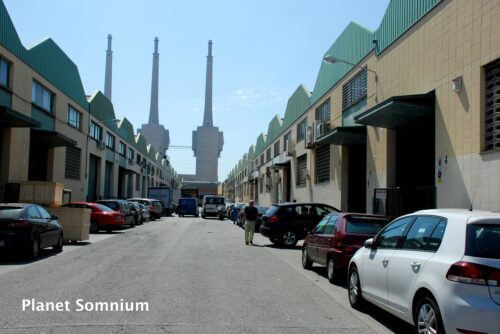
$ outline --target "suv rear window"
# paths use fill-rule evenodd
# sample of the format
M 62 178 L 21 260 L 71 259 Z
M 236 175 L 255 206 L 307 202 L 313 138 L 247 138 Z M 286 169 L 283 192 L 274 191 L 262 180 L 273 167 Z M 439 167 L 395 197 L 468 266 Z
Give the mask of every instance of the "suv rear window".
M 466 250 L 465 255 L 469 256 L 485 258 L 500 259 L 500 224 L 467 224 Z
M 276 214 L 280 207 L 275 205 L 271 206 L 265 213 L 266 216 L 271 216 L 275 214 Z
M 19 219 L 23 210 L 22 208 L 18 207 L 14 207 L 2 206 L 4 207 L 0 207 L 0 219 Z
M 365 217 L 355 216 L 346 216 L 346 233 L 359 234 L 365 234 L 374 235 L 386 225 L 387 225 L 388 221 L 379 219 Z

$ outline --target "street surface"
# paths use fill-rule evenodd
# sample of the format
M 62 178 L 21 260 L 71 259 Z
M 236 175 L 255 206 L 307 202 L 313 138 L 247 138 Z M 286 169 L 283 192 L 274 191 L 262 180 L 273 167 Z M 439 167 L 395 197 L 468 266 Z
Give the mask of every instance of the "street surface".
M 228 220 L 206 219 L 173 216 L 146 223 L 142 226 L 109 234 L 101 233 L 91 236 L 91 240 L 74 245 L 66 245 L 62 253 L 56 254 L 46 249 L 38 261 L 25 261 L 10 257 L 0 259 L 0 333 L 90 333 L 324 333 L 412 333 L 411 326 L 378 309 L 370 307 L 364 313 L 351 309 L 347 297 L 346 286 L 329 284 L 324 268 L 315 266 L 312 271 L 302 270 L 300 247 L 292 249 L 279 249 L 257 233 L 254 239 L 255 246 L 244 246 L 244 232 Z M 112 305 L 138 307 L 136 302 L 147 303 L 148 310 L 122 311 L 103 311 L 103 307 Z M 59 301 L 60 311 L 50 310 Z M 99 310 L 90 311 L 87 307 Z

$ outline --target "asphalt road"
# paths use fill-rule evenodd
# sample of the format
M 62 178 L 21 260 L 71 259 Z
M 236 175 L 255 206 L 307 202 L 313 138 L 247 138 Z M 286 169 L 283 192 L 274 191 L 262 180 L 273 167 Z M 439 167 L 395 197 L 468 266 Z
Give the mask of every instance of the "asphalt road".
M 231 333 L 409 333 L 412 328 L 382 311 L 372 307 L 361 313 L 350 308 L 345 286 L 329 284 L 323 267 L 315 267 L 310 271 L 303 270 L 300 263 L 300 249 L 278 249 L 257 233 L 254 246 L 244 246 L 243 231 L 227 220 L 168 217 L 136 228 L 109 234 L 92 235 L 90 242 L 66 247 L 60 255 L 44 250 L 41 259 L 33 262 L 23 262 L 14 258 L 0 259 L 0 333 Z M 109 311 L 111 307 L 134 308 L 135 311 Z M 57 306 L 60 311 L 50 309 Z

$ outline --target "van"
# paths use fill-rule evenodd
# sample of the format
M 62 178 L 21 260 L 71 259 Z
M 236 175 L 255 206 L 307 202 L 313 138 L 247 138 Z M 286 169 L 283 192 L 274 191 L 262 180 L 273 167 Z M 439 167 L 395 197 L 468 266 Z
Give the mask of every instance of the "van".
M 219 214 L 219 210 L 225 211 L 225 199 L 223 196 L 213 195 L 206 195 L 203 197 L 202 206 L 202 210 L 201 214 L 202 218 L 205 218 L 210 216 L 217 217 Z
M 178 202 L 178 208 L 177 206 L 178 214 L 181 218 L 185 215 L 192 215 L 197 218 L 199 214 L 198 207 L 197 199 L 195 198 L 180 198 Z

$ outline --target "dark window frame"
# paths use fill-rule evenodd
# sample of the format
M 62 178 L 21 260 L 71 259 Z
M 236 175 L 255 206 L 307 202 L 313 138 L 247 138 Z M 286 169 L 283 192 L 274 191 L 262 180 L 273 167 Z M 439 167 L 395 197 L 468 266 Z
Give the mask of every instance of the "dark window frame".
M 307 118 L 302 119 L 297 125 L 296 129 L 297 133 L 297 143 L 305 139 L 307 128 Z
M 367 98 L 367 69 L 365 68 L 357 73 L 350 81 L 343 85 L 342 90 L 342 110 L 345 111 L 354 105 L 363 100 Z
M 307 183 L 307 154 L 304 154 L 298 157 L 297 156 L 296 173 L 296 186 L 299 187 L 305 187 Z
M 67 122 L 70 126 L 79 130 L 81 130 L 81 125 L 82 113 L 77 110 L 77 109 L 70 105 L 68 105 L 68 118 Z
M 330 162 L 331 156 L 330 149 L 330 145 L 324 145 L 316 148 L 315 151 L 315 184 L 325 183 L 330 181 Z

